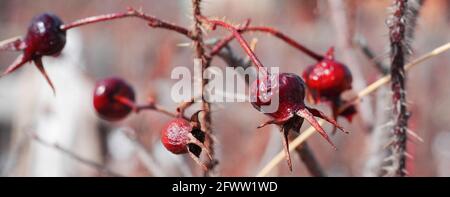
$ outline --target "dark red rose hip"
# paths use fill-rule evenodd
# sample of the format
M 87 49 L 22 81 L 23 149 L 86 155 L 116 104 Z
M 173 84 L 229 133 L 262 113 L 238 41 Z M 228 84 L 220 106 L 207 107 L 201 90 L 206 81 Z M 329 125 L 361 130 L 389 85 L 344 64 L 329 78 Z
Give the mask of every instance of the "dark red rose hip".
M 283 73 L 277 76 L 269 74 L 265 77 L 254 82 L 251 87 L 251 97 L 252 105 L 258 110 L 273 118 L 273 119 L 261 125 L 260 128 L 269 124 L 274 124 L 281 125 L 282 129 L 284 148 L 290 170 L 292 170 L 292 166 L 290 158 L 288 143 L 288 134 L 290 130 L 300 133 L 300 129 L 305 118 L 335 149 L 335 147 L 327 134 L 314 117 L 319 117 L 329 122 L 338 128 L 343 130 L 334 120 L 328 117 L 323 113 L 318 110 L 305 106 L 304 102 L 305 94 L 305 82 L 297 75 L 289 73 Z M 278 99 L 279 104 L 277 109 L 275 112 L 269 111 L 265 111 L 263 107 L 266 106 L 272 102 L 277 102 Z
M 133 89 L 128 83 L 121 79 L 116 77 L 112 77 L 99 81 L 96 85 L 94 91 L 93 102 L 95 109 L 99 116 L 104 119 L 110 121 L 117 121 L 122 119 L 126 117 L 133 109 L 135 98 L 135 94 Z
M 7 49 L 15 51 L 24 51 L 3 73 L 2 76 L 6 75 L 16 70 L 24 65 L 25 63 L 33 61 L 52 89 L 55 93 L 55 89 L 52 82 L 47 74 L 42 61 L 42 56 L 56 56 L 62 51 L 66 43 L 66 31 L 61 29 L 63 23 L 61 19 L 55 15 L 47 13 L 43 13 L 33 18 L 28 28 L 27 33 L 24 39 L 13 39 L 8 42 L 3 43 L 4 46 L 0 46 L 0 48 L 7 50 Z
M 28 30 L 27 34 L 25 38 L 25 42 L 27 46 L 25 50 L 25 56 L 37 56 L 52 55 L 56 55 L 60 53 L 64 47 L 66 43 L 66 32 L 60 28 L 63 23 L 61 19 L 54 14 L 44 13 L 33 18 Z

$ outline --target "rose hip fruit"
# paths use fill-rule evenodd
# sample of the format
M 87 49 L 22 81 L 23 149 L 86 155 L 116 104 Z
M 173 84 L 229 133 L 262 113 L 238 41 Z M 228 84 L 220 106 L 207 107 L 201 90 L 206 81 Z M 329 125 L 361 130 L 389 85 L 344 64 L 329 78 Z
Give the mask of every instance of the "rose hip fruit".
M 44 13 L 33 18 L 28 30 L 25 40 L 27 46 L 25 50 L 25 56 L 33 56 L 56 55 L 60 53 L 64 47 L 66 43 L 66 32 L 60 28 L 63 23 L 61 19 L 54 14 Z
M 273 119 L 259 126 L 259 128 L 263 127 L 269 124 L 275 124 L 280 125 L 282 129 L 284 148 L 289 168 L 292 171 L 292 166 L 289 152 L 288 141 L 288 134 L 290 130 L 297 132 L 299 132 L 305 118 L 319 133 L 324 138 L 335 148 L 335 146 L 331 141 L 327 134 L 314 117 L 322 118 L 334 125 L 341 130 L 343 130 L 334 120 L 328 117 L 323 113 L 316 109 L 305 106 L 304 102 L 305 94 L 305 82 L 297 75 L 289 73 L 283 73 L 279 75 L 268 74 L 261 79 L 255 81 L 250 88 L 252 105 L 258 110 L 273 118 Z M 268 111 L 264 107 L 274 103 L 270 102 L 278 102 L 278 106 L 277 110 Z
M 333 114 L 335 120 L 339 114 L 345 117 L 351 122 L 352 117 L 356 112 L 354 105 L 339 113 L 340 108 L 344 103 L 341 98 L 342 93 L 348 90 L 352 89 L 352 75 L 348 67 L 343 64 L 339 62 L 334 60 L 334 52 L 333 48 L 330 48 L 326 55 L 324 59 L 314 65 L 309 66 L 303 73 L 303 77 L 305 81 L 308 88 L 308 94 L 316 104 L 322 101 L 326 102 L 330 102 L 332 108 Z
M 100 81 L 96 84 L 94 91 L 93 101 L 94 107 L 99 116 L 104 119 L 110 121 L 117 121 L 122 119 L 126 117 L 133 109 L 135 97 L 135 94 L 133 89 L 128 83 L 121 79 L 116 77 L 110 77 L 112 78 L 107 78 Z
M 201 152 L 204 150 L 207 154 L 210 159 L 212 158 L 208 150 L 204 145 L 205 137 L 205 133 L 196 125 L 200 125 L 194 121 L 189 121 L 185 119 L 181 118 L 176 118 L 171 121 L 162 129 L 161 134 L 161 141 L 165 148 L 169 151 L 175 154 L 184 154 L 188 153 L 193 160 L 204 169 L 207 170 L 207 167 L 199 160 Z
M 63 23 L 61 19 L 55 15 L 47 13 L 44 13 L 33 18 L 30 25 L 29 25 L 27 33 L 24 39 L 13 39 L 7 42 L 4 42 L 0 48 L 7 50 L 22 51 L 24 52 L 3 72 L 2 76 L 6 75 L 16 70 L 24 65 L 25 63 L 33 61 L 52 89 L 54 93 L 55 91 L 54 87 L 45 70 L 42 60 L 42 56 L 56 56 L 62 51 L 66 43 L 66 31 L 60 28 Z

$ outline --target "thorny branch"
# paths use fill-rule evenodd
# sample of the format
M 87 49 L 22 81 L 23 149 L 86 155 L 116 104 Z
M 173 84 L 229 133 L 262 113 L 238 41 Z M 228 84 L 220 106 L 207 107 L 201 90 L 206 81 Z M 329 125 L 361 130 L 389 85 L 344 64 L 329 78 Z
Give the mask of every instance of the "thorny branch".
M 385 75 L 389 74 L 389 67 L 379 60 L 377 58 L 375 55 L 375 54 L 370 48 L 366 42 L 366 40 L 362 38 L 356 40 L 356 44 L 358 45 L 361 50 L 361 51 L 367 58 L 367 59 L 373 63 L 375 67 L 381 74 Z
M 412 3 L 407 0 L 394 0 L 392 8 L 393 8 L 393 12 L 388 21 L 389 33 L 391 52 L 391 76 L 392 80 L 391 87 L 392 92 L 394 125 L 392 129 L 393 136 L 390 146 L 391 155 L 386 158 L 387 162 L 383 168 L 386 171 L 385 176 L 404 176 L 408 174 L 406 169 L 407 149 L 407 141 L 408 121 L 410 114 L 407 108 L 406 90 L 405 83 L 406 78 L 405 71 L 405 64 L 407 56 L 410 54 L 410 48 L 408 44 L 413 34 L 412 33 L 416 23 L 416 17 L 418 17 L 418 11 L 410 5 Z
M 214 144 L 214 140 L 212 136 L 211 125 L 211 104 L 205 100 L 204 90 L 209 81 L 207 78 L 202 77 L 201 87 L 202 103 L 201 108 L 203 112 L 200 120 L 202 129 L 206 134 L 205 144 L 210 153 L 212 158 L 208 165 L 208 171 L 205 172 L 204 176 L 210 176 L 214 175 L 214 169 L 218 162 L 215 158 Z M 204 71 L 210 66 L 210 61 L 212 60 L 206 58 L 205 51 L 205 45 L 204 47 L 202 28 L 201 30 L 202 21 L 198 18 L 202 16 L 201 9 L 201 0 L 192 0 L 193 12 L 193 17 L 194 25 L 193 29 L 191 33 L 194 46 L 196 54 L 196 58 L 200 60 L 201 66 L 201 77 Z

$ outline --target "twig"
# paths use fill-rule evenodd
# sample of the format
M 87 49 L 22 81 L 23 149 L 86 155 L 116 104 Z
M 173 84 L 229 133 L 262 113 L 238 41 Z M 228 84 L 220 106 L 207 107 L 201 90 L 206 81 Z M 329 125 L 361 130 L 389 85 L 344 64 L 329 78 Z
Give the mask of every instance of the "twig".
M 356 43 L 359 47 L 360 48 L 362 53 L 367 57 L 367 59 L 371 61 L 375 67 L 381 74 L 385 75 L 389 73 L 389 69 L 388 66 L 384 65 L 381 61 L 377 60 L 377 58 L 372 51 L 365 40 L 366 39 L 360 38 L 356 41 Z
M 242 36 L 239 30 L 239 28 L 234 27 L 234 26 L 227 23 L 225 21 L 213 19 L 206 19 L 208 18 L 202 16 L 198 16 L 197 18 L 205 21 L 211 24 L 213 31 L 216 27 L 217 26 L 221 26 L 227 29 L 232 32 L 233 36 L 237 39 L 239 43 L 246 53 L 250 58 L 258 69 L 263 70 L 264 70 L 264 66 L 258 58 L 254 53 L 247 42 Z
M 116 13 L 94 16 L 78 20 L 74 22 L 60 26 L 62 30 L 67 30 L 78 27 L 95 23 L 125 18 L 132 17 L 136 17 L 147 21 L 149 26 L 156 28 L 161 28 L 174 31 L 186 36 L 187 37 L 193 39 L 189 30 L 183 27 L 164 21 L 152 16 L 146 14 L 141 11 L 136 10 L 130 7 L 127 12 L 120 13 Z
M 428 53 L 421 56 L 405 66 L 405 70 L 407 71 L 419 64 L 423 63 L 423 62 L 443 53 L 450 50 L 450 42 L 449 42 L 433 50 Z M 350 105 L 378 89 L 380 87 L 387 83 L 391 80 L 391 76 L 386 76 L 381 78 L 364 89 L 359 92 L 357 96 L 349 101 Z M 304 131 L 295 139 L 289 144 L 289 151 L 291 152 L 298 146 L 304 142 L 315 133 L 314 128 L 310 127 Z M 284 159 L 284 153 L 285 152 L 281 151 L 259 172 L 257 174 L 258 177 L 265 176 Z M 320 125 L 323 125 L 323 120 L 319 121 Z M 348 104 L 341 109 L 344 109 L 349 106 Z
M 318 61 L 322 60 L 323 56 L 316 53 L 299 43 L 285 34 L 273 28 L 269 27 L 261 26 L 247 27 L 243 27 L 237 28 L 238 32 L 244 34 L 242 33 L 253 32 L 258 32 L 267 33 L 280 39 L 285 42 L 289 45 L 301 51 L 307 55 Z M 211 52 L 212 55 L 217 54 L 224 47 L 235 38 L 234 34 L 232 34 L 227 37 L 222 39 L 213 49 Z
M 315 156 L 309 147 L 309 146 L 306 141 L 301 145 L 296 147 L 295 149 L 299 156 L 301 160 L 302 160 L 311 176 L 318 177 L 325 177 L 326 175 L 323 170 L 321 166 L 315 157 Z
M 41 144 L 50 148 L 52 148 L 73 159 L 77 161 L 93 168 L 100 172 L 100 173 L 105 174 L 112 176 L 118 177 L 122 177 L 123 176 L 111 170 L 105 166 L 99 163 L 84 158 L 78 155 L 63 147 L 56 143 L 53 143 L 46 141 L 38 136 L 36 133 L 29 133 L 29 136 L 35 141 Z
M 174 117 L 178 117 L 179 116 L 178 113 L 172 112 L 158 105 L 154 104 L 150 104 L 146 105 L 136 106 L 136 109 L 135 109 L 137 113 L 143 110 L 151 110 L 164 114 L 168 116 Z
M 25 48 L 25 44 L 22 40 L 22 37 L 21 38 L 20 36 L 11 38 L 1 41 L 0 42 L 0 51 L 19 51 L 24 49 Z
M 282 40 L 291 46 L 301 51 L 307 55 L 318 61 L 322 60 L 324 58 L 323 56 L 316 53 L 299 43 L 294 40 L 281 32 L 273 28 L 260 26 L 262 27 L 250 27 L 246 29 L 245 30 L 245 31 L 254 32 L 262 32 L 270 34 Z
M 153 176 L 160 177 L 166 176 L 163 170 L 159 164 L 157 164 L 151 155 L 151 153 L 142 143 L 138 138 L 138 137 L 133 129 L 121 129 L 121 130 L 128 139 L 134 144 L 137 149 L 139 158 L 140 158 L 146 168 Z

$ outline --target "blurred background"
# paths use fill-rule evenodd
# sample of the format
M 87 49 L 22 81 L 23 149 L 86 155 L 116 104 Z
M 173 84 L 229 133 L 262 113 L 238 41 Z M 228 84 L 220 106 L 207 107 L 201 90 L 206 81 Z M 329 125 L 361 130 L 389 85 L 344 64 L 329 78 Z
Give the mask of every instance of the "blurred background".
M 138 102 L 145 102 L 149 96 L 154 97 L 159 104 L 175 112 L 177 105 L 170 97 L 170 87 L 177 81 L 169 79 L 172 69 L 177 66 L 193 67 L 193 51 L 191 47 L 179 46 L 190 41 L 182 36 L 165 30 L 149 28 L 142 20 L 130 18 L 81 27 L 69 31 L 67 45 L 59 58 L 45 57 L 44 62 L 57 90 L 56 98 L 34 66 L 27 65 L 12 74 L 0 79 L 0 176 L 111 176 L 112 172 L 125 176 L 202 176 L 202 170 L 187 156 L 173 155 L 160 144 L 160 131 L 170 117 L 151 111 L 134 114 L 122 121 L 115 123 L 105 122 L 97 117 L 92 105 L 92 93 L 96 80 L 111 76 L 120 76 L 134 86 Z M 223 17 L 237 24 L 248 18 L 252 18 L 252 25 L 264 25 L 275 27 L 318 53 L 324 53 L 329 47 L 336 46 L 336 59 L 349 65 L 354 77 L 354 89 L 358 91 L 382 76 L 372 61 L 362 53 L 358 43 L 364 40 L 375 54 L 375 59 L 389 65 L 389 42 L 386 23 L 389 13 L 390 0 L 341 1 L 313 0 L 286 0 L 282 1 L 266 0 L 205 0 L 202 7 L 206 16 Z M 412 116 L 409 123 L 411 129 L 423 138 L 423 143 L 413 139 L 408 144 L 409 153 L 414 157 L 407 162 L 410 176 L 450 176 L 450 87 L 450 54 L 446 53 L 427 62 L 408 73 L 408 99 Z M 312 151 L 328 176 L 375 176 L 383 159 L 384 147 L 387 143 L 390 102 L 390 92 L 388 85 L 365 98 L 358 105 L 359 112 L 351 124 L 340 118 L 340 123 L 351 132 L 348 136 L 338 133 L 332 137 L 339 150 L 335 151 L 317 135 L 307 139 Z M 249 103 L 217 103 L 213 105 L 212 121 L 214 134 L 217 139 L 216 150 L 219 163 L 217 169 L 220 176 L 254 176 L 282 147 L 278 129 L 272 126 L 257 131 L 256 126 L 269 118 L 258 112 Z M 144 12 L 186 27 L 191 27 L 191 1 L 185 0 L 106 1 L 94 0 L 61 1 L 41 0 L 0 1 L 0 41 L 16 36 L 24 35 L 32 17 L 43 12 L 51 12 L 61 17 L 66 23 L 89 16 L 125 11 L 128 6 L 142 8 Z M 450 41 L 450 0 L 429 0 L 424 3 L 412 43 L 413 52 L 410 60 Z M 256 53 L 265 65 L 279 66 L 283 72 L 301 73 L 306 66 L 315 61 L 275 38 L 260 34 L 245 34 L 246 39 L 258 38 Z M 293 154 L 294 171 L 290 173 L 284 160 L 271 172 L 270 176 L 311 176 L 297 155 Z M 98 166 L 93 167 L 51 147 L 42 145 L 29 137 L 31 131 L 47 142 L 64 148 Z M 0 52 L 0 67 L 3 71 L 19 54 L 11 52 Z M 236 53 L 244 57 L 243 52 L 234 41 L 231 45 Z M 207 35 L 211 38 L 229 34 L 222 30 Z M 212 64 L 224 69 L 225 63 L 217 57 Z M 320 104 L 319 108 L 330 114 L 329 107 Z M 195 105 L 189 114 L 199 107 Z

